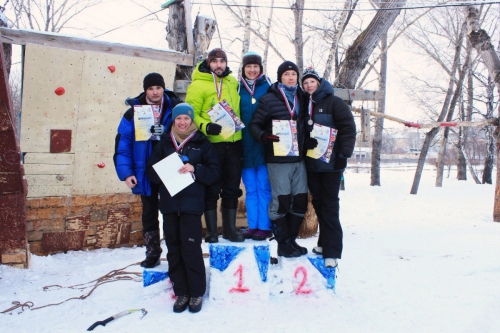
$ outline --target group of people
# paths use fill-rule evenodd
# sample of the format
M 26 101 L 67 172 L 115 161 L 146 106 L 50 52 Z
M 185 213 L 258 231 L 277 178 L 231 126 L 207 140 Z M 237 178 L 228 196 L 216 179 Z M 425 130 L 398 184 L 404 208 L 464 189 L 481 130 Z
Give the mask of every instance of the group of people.
M 158 209 L 162 212 L 164 236 L 168 251 L 167 256 L 169 275 L 177 298 L 173 308 L 174 312 L 200 311 L 206 287 L 205 269 L 202 251 L 202 214 L 205 221 L 207 231 L 205 242 L 218 243 L 217 215 L 217 202 L 221 197 L 222 237 L 232 242 L 242 242 L 246 239 L 261 241 L 274 236 L 278 243 L 278 256 L 290 258 L 307 254 L 308 250 L 296 241 L 308 204 L 308 190 L 312 196 L 312 203 L 318 217 L 320 231 L 317 246 L 311 251 L 324 257 L 326 267 L 336 267 L 342 253 L 342 230 L 339 218 L 339 193 L 341 176 L 354 149 L 356 130 L 350 107 L 341 99 L 335 96 L 332 85 L 312 68 L 306 69 L 301 78 L 302 89 L 299 84 L 299 69 L 292 61 L 286 61 L 277 68 L 277 83 L 272 84 L 264 74 L 261 56 L 254 52 L 243 55 L 240 81 L 231 75 L 226 54 L 221 48 L 210 50 L 207 57 L 195 67 L 184 104 L 174 93 L 166 89 L 164 79 L 158 72 L 145 75 L 143 83 L 144 92 L 126 102 L 131 106 L 124 115 L 118 127 L 114 159 L 118 177 L 136 194 L 140 195 L 143 207 L 142 220 L 146 257 L 141 266 L 149 269 L 159 264 L 161 253 Z M 177 172 L 191 175 L 195 181 L 172 197 L 152 165 L 177 152 L 184 164 Z M 306 156 L 307 150 L 316 148 L 318 141 L 310 135 L 315 123 L 337 130 L 330 161 L 324 161 Z M 225 102 L 246 126 L 230 135 L 222 135 L 222 126 L 211 120 L 208 111 L 220 102 Z M 134 105 L 154 105 L 157 110 L 149 141 L 135 141 Z M 289 121 L 295 134 L 296 153 L 283 156 L 273 151 L 281 136 L 273 134 L 273 121 Z M 235 227 L 241 179 L 245 185 L 248 228 L 242 233 Z

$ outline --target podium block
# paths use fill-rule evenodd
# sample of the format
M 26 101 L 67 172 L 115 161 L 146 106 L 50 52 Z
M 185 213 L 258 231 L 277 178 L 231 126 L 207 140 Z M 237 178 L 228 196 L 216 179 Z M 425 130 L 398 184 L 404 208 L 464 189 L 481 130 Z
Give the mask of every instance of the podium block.
M 234 243 L 228 244 L 210 244 L 209 248 L 210 256 L 210 299 L 220 301 L 224 300 L 251 301 L 264 301 L 268 299 L 269 293 L 268 273 L 270 258 L 269 244 L 259 245 L 248 242 L 234 245 Z

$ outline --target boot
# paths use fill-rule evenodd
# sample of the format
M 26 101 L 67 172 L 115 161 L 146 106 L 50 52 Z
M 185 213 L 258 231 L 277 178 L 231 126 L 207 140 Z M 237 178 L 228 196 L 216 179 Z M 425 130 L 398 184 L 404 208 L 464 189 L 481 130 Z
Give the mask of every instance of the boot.
M 300 246 L 296 241 L 299 231 L 303 221 L 303 217 L 294 214 L 288 213 L 287 216 L 287 221 L 289 224 L 290 231 L 291 241 L 293 247 L 300 251 L 301 255 L 306 255 L 308 252 L 307 248 Z
M 206 243 L 216 243 L 218 242 L 217 221 L 217 213 L 216 209 L 214 209 L 209 211 L 205 211 L 204 216 L 207 230 L 207 234 L 205 240 Z
M 289 238 L 283 242 L 279 242 L 278 245 L 278 256 L 282 256 L 286 258 L 300 257 L 301 253 L 299 249 L 296 249 L 293 245 L 292 239 Z
M 232 242 L 243 242 L 245 239 L 243 235 L 236 229 L 236 209 L 229 209 L 223 207 L 222 210 L 223 233 L 223 238 L 231 241 Z
M 146 259 L 141 262 L 141 267 L 148 268 L 152 268 L 158 266 L 160 263 L 160 258 L 162 251 L 160 243 L 159 229 L 155 231 L 143 232 L 143 237 L 146 248 Z

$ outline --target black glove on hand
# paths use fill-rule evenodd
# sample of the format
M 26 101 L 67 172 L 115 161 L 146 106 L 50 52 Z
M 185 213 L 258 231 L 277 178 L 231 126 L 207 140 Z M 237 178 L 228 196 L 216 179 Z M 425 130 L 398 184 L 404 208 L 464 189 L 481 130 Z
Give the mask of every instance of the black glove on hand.
M 215 123 L 208 123 L 206 126 L 206 131 L 208 135 L 217 135 L 221 133 L 222 127 L 219 125 Z
M 161 136 L 164 132 L 164 126 L 162 125 L 153 125 L 150 130 L 152 134 L 156 135 L 157 136 Z
M 308 150 L 313 149 L 317 147 L 318 143 L 317 139 L 313 138 L 306 138 L 305 145 L 306 150 Z
M 343 157 L 337 156 L 335 160 L 335 170 L 341 170 L 346 168 L 347 164 L 347 158 Z
M 268 143 L 275 142 L 279 142 L 280 140 L 279 136 L 274 135 L 269 133 L 263 133 L 261 137 L 262 142 L 266 144 Z

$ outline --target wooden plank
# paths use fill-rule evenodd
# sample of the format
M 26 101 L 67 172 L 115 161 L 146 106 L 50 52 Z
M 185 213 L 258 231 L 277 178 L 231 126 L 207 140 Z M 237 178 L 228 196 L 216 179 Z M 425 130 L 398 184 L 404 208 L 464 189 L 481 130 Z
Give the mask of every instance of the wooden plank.
M 66 196 L 71 196 L 71 186 L 57 186 L 49 185 L 51 186 L 43 185 L 28 185 L 28 193 L 27 198 L 43 197 Z
M 54 165 L 65 164 L 73 164 L 75 156 L 74 154 L 65 154 L 67 153 L 62 154 L 40 153 L 33 153 L 25 153 L 24 158 L 24 164 L 50 164 Z
M 382 100 L 383 96 L 383 92 L 381 91 L 366 90 L 346 89 L 334 89 L 334 94 L 342 99 L 347 101 L 351 100 L 360 101 L 378 101 Z
M 28 186 L 71 186 L 73 182 L 73 175 L 66 175 L 60 174 L 58 175 L 26 175 L 26 179 L 28 183 Z
M 25 167 L 25 174 L 28 175 L 73 175 L 73 165 L 61 165 L 41 164 L 26 164 Z
M 152 48 L 99 41 L 75 37 L 73 36 L 42 32 L 30 30 L 12 29 L 1 27 L 0 33 L 7 38 L 3 39 L 4 43 L 21 45 L 34 44 L 43 45 L 79 51 L 90 51 L 139 58 L 163 61 L 167 60 L 180 65 L 189 66 L 193 66 L 193 56 L 191 55 L 169 50 Z

